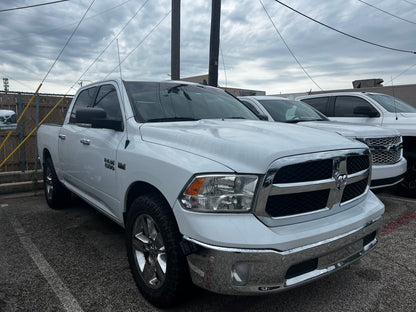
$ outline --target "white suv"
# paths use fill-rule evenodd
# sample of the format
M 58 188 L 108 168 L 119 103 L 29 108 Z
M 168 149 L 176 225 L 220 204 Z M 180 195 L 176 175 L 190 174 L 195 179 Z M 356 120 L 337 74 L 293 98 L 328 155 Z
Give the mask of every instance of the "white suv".
M 372 125 L 379 125 L 390 128 L 397 129 L 403 137 L 403 152 L 408 164 L 408 169 L 404 179 L 401 184 L 402 190 L 408 195 L 415 195 L 416 185 L 416 108 L 398 99 L 388 95 L 378 93 L 364 92 L 340 92 L 332 93 L 320 94 L 298 97 L 296 99 L 306 102 L 318 110 L 332 120 L 367 124 Z

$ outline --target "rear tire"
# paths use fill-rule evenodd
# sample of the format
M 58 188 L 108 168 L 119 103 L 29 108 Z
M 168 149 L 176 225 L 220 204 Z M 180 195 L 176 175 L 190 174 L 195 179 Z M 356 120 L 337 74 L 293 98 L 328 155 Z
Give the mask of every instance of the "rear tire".
M 153 193 L 138 198 L 133 202 L 128 213 L 126 227 L 126 242 L 127 254 L 132 274 L 137 286 L 144 298 L 157 307 L 164 308 L 172 306 L 180 302 L 190 285 L 190 276 L 186 258 L 180 246 L 180 242 L 182 237 L 177 226 L 172 210 L 163 198 L 157 194 Z
M 65 188 L 61 183 L 57 177 L 53 164 L 52 159 L 48 157 L 44 163 L 43 169 L 44 189 L 45 198 L 49 206 L 53 209 L 58 209 L 62 208 L 67 205 L 68 205 L 71 199 L 71 195 L 70 191 Z

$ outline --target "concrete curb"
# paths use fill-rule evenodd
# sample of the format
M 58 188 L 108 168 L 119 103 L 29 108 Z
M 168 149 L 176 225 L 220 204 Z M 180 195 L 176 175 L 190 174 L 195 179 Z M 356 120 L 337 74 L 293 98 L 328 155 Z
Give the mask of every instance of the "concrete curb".
M 43 186 L 42 171 L 38 171 L 35 175 L 35 171 L 29 171 L 27 172 L 4 172 L 0 173 L 0 194 L 10 194 L 26 192 L 34 192 L 40 190 Z

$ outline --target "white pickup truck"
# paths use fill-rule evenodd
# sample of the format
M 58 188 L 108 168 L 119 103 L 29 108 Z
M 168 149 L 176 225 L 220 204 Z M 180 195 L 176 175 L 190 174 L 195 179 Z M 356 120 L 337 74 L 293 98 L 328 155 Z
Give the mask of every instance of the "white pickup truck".
M 399 132 L 394 129 L 364 124 L 360 124 L 332 121 L 309 105 L 303 102 L 275 96 L 246 96 L 238 98 L 253 112 L 258 116 L 265 115 L 264 120 L 290 123 L 294 123 L 306 127 L 324 130 L 336 133 L 349 138 L 358 140 L 368 145 L 372 154 L 372 161 L 373 165 L 372 172 L 371 188 L 373 189 L 395 185 L 403 180 L 404 175 L 407 170 L 407 162 L 403 155 L 402 138 Z
M 403 152 L 406 159 L 408 168 L 403 181 L 400 184 L 402 191 L 408 195 L 416 195 L 416 108 L 398 99 L 388 95 L 378 93 L 364 92 L 337 92 L 297 97 L 296 99 L 303 101 L 307 103 L 315 108 L 332 120 L 358 123 L 370 125 L 380 125 L 388 128 L 397 129 L 403 137 Z
M 308 282 L 339 269 L 361 257 L 374 247 L 381 227 L 384 206 L 369 189 L 371 174 L 371 158 L 367 145 L 328 132 L 312 129 L 306 133 L 301 126 L 261 121 L 237 99 L 219 89 L 185 82 L 134 82 L 110 80 L 83 87 L 75 95 L 63 125 L 42 125 L 38 131 L 38 147 L 44 169 L 45 197 L 51 208 L 59 209 L 68 200 L 71 191 L 126 229 L 127 255 L 134 280 L 144 297 L 156 306 L 166 307 L 184 298 L 191 282 L 211 291 L 226 294 L 263 294 L 276 292 Z

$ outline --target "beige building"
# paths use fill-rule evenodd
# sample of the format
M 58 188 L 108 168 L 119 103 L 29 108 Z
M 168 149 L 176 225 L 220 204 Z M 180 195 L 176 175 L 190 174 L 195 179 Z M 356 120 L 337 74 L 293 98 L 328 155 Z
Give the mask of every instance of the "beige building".
M 266 95 L 266 91 L 254 90 L 246 89 L 234 88 L 219 86 L 218 87 L 226 91 L 235 96 L 247 96 L 262 95 Z M 183 81 L 198 83 L 206 85 L 208 84 L 208 75 L 206 74 L 207 75 L 193 76 L 194 77 L 181 78 L 182 82 Z
M 400 99 L 401 100 L 416 107 L 416 84 L 412 84 L 391 86 L 384 86 L 380 84 L 384 81 L 381 79 L 369 79 L 365 80 L 357 80 L 352 83 L 359 88 L 319 91 L 298 93 L 284 94 L 280 94 L 275 96 L 281 96 L 290 98 L 294 98 L 300 96 L 311 94 L 316 94 L 338 92 L 369 92 L 380 93 L 390 95 Z

